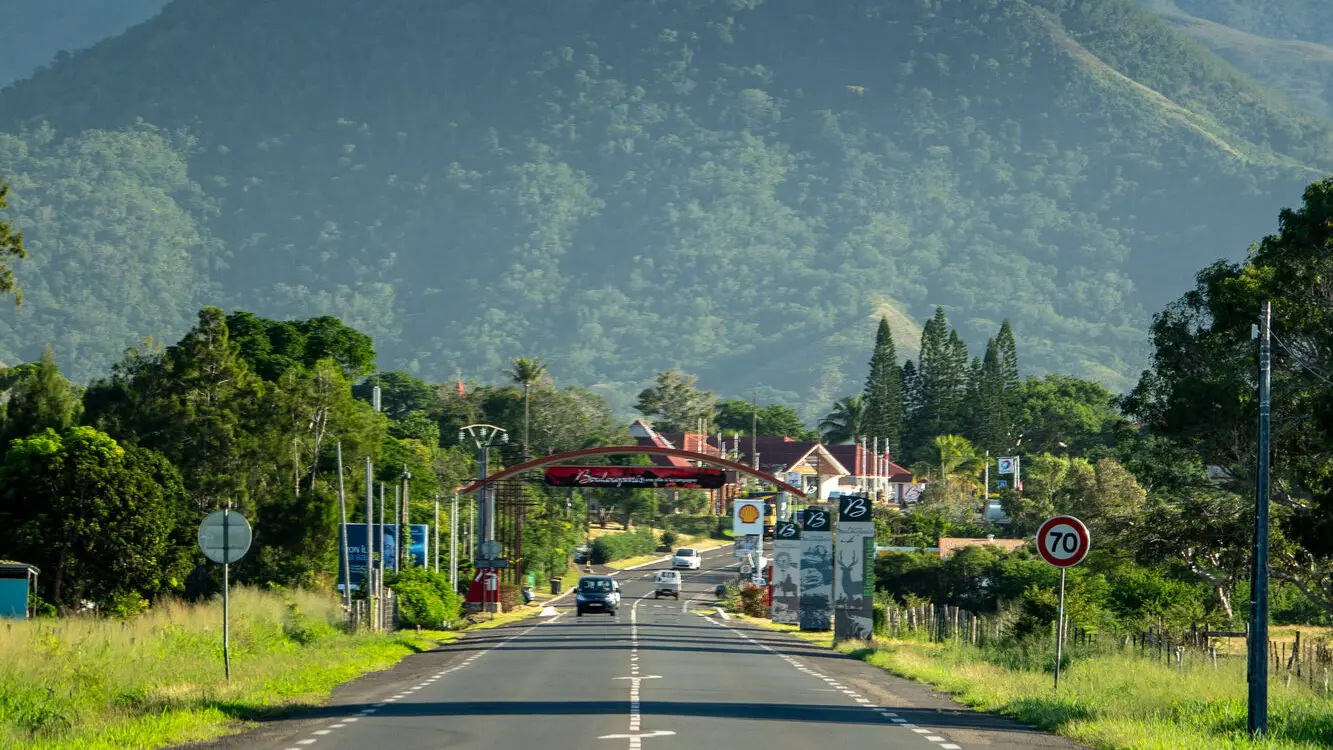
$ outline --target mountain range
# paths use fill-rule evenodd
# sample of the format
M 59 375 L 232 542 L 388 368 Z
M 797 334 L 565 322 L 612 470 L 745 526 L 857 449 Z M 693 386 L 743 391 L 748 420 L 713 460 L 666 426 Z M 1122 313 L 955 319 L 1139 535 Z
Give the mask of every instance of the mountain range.
M 0 92 L 0 176 L 13 183 L 11 216 L 28 237 L 32 258 L 18 267 L 25 309 L 0 311 L 0 360 L 32 359 L 49 342 L 75 378 L 93 377 L 145 334 L 173 341 L 207 302 L 283 318 L 332 313 L 375 337 L 382 367 L 402 367 L 429 378 L 494 377 L 512 355 L 541 354 L 562 379 L 630 395 L 656 371 L 679 365 L 716 390 L 788 400 L 809 416 L 861 383 L 877 318 L 890 316 L 902 354 L 913 355 L 921 321 L 942 305 L 974 350 L 1011 318 L 1027 373 L 1066 372 L 1125 389 L 1143 365 L 1150 314 L 1187 287 L 1193 271 L 1219 257 L 1240 257 L 1333 161 L 1333 132 L 1319 91 L 1297 91 L 1226 51 L 1236 38 L 1323 48 L 1298 22 L 1279 23 L 1240 0 L 1207 12 L 1183 0 L 1149 8 L 1127 0 L 856 0 L 833 4 L 796 0 L 334 1 L 174 0 L 141 24 L 130 13 L 105 26 L 115 35 L 56 61 Z M 1322 7 L 1289 0 L 1281 18 L 1321 17 Z

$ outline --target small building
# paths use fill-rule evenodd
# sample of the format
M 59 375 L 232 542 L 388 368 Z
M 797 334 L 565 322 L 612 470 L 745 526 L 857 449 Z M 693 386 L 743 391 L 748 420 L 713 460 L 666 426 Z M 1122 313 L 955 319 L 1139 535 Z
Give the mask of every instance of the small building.
M 993 535 L 985 538 L 957 538 L 941 537 L 938 544 L 939 556 L 942 559 L 949 557 L 956 550 L 963 547 L 987 545 L 998 547 L 1006 552 L 1012 551 L 1028 543 L 1027 539 L 996 539 Z
M 35 614 L 32 609 L 30 593 L 35 591 L 39 569 L 32 565 L 10 561 L 0 561 L 0 618 L 19 619 L 29 619 Z

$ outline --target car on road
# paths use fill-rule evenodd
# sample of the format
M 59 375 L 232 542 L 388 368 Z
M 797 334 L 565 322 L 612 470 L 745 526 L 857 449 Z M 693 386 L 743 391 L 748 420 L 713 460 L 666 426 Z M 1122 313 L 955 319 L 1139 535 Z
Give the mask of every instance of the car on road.
M 589 547 L 586 545 L 580 545 L 575 547 L 573 553 L 573 559 L 574 563 L 579 564 L 587 563 L 589 560 Z
M 680 548 L 675 553 L 673 557 L 672 564 L 673 569 L 682 569 L 695 570 L 701 567 L 701 557 L 697 551 L 691 548 Z
M 576 606 L 577 616 L 581 617 L 587 612 L 604 612 L 615 617 L 621 597 L 618 583 L 611 576 L 583 576 L 579 581 L 576 596 Z
M 664 570 L 658 571 L 655 579 L 654 590 L 654 598 L 660 598 L 665 595 L 679 599 L 681 590 L 681 576 L 678 570 Z

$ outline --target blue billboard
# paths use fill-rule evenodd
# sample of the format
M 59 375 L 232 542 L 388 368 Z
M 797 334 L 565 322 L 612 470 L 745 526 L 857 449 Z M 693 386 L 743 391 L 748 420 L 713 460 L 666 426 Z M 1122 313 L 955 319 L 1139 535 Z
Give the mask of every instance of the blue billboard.
M 350 565 L 351 575 L 350 583 L 353 590 L 359 590 L 367 575 L 367 558 L 379 559 L 384 552 L 386 573 L 396 572 L 397 526 L 392 524 L 372 526 L 373 550 L 366 540 L 367 525 L 363 524 L 345 524 L 346 535 L 347 545 L 347 558 Z M 410 535 L 410 545 L 407 551 L 408 560 L 405 564 L 424 568 L 427 564 L 429 549 L 429 526 L 425 524 L 413 524 L 408 526 Z M 338 562 L 338 576 L 336 584 L 338 590 L 342 589 L 344 575 L 342 550 L 340 548 Z M 381 528 L 384 540 L 381 546 Z

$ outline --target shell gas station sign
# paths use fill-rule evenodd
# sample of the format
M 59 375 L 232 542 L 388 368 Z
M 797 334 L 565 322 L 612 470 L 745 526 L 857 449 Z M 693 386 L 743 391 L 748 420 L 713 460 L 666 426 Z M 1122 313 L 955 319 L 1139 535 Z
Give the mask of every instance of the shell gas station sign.
M 739 499 L 735 501 L 733 512 L 733 533 L 736 537 L 763 533 L 764 505 L 764 500 L 743 500 Z

